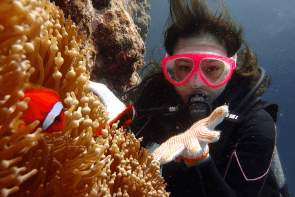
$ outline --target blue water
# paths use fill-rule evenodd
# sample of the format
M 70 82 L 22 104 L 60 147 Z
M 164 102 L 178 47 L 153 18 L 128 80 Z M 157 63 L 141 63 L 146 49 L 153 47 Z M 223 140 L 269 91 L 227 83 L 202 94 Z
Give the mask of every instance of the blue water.
M 295 1 L 291 0 L 250 0 L 246 1 L 228 0 L 222 1 L 227 5 L 233 16 L 243 25 L 245 38 L 248 43 L 256 52 L 258 56 L 259 65 L 265 69 L 267 73 L 273 77 L 273 82 L 264 95 L 262 99 L 279 104 L 279 115 L 277 123 L 277 146 L 283 169 L 289 185 L 291 194 L 295 195 L 295 169 L 291 168 L 295 165 L 295 143 L 291 140 L 295 140 L 295 115 L 291 112 L 295 112 L 294 103 L 295 93 L 294 89 L 295 81 Z M 146 42 L 147 52 L 147 58 L 154 47 L 160 48 L 160 53 L 166 54 L 162 47 L 163 42 L 162 37 L 163 30 L 168 14 L 168 4 L 167 0 L 151 0 L 151 25 Z M 148 57 L 145 62 L 149 62 Z

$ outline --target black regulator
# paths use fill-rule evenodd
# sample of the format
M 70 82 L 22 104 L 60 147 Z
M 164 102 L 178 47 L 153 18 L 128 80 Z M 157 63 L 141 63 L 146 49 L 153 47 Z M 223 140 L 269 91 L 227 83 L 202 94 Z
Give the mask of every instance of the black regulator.
M 190 113 L 191 117 L 194 122 L 204 118 L 210 115 L 212 111 L 212 108 L 210 103 L 208 100 L 207 96 L 202 94 L 194 94 L 189 97 L 189 100 L 187 104 L 188 109 Z
M 194 94 L 189 97 L 189 99 L 188 103 L 184 105 L 172 106 L 155 108 L 145 109 L 137 109 L 138 112 L 142 112 L 146 113 L 157 114 L 170 115 L 168 114 L 180 112 L 185 110 L 189 110 L 191 117 L 193 121 L 197 121 L 206 117 L 210 115 L 212 111 L 211 103 L 209 101 L 206 95 L 200 94 Z

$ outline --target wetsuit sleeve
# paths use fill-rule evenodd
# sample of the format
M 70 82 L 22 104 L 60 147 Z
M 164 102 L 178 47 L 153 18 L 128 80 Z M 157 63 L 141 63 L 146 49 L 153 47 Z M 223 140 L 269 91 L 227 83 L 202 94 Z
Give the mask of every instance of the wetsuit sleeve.
M 210 159 L 194 169 L 196 173 L 202 177 L 202 184 L 205 192 L 208 196 L 258 196 L 269 168 L 275 144 L 275 125 L 270 115 L 265 111 L 261 109 L 253 114 L 251 117 L 246 120 L 245 125 L 241 128 L 238 140 L 233 151 L 229 165 L 224 178 L 219 174 L 212 159 Z M 219 192 L 219 195 L 215 194 Z

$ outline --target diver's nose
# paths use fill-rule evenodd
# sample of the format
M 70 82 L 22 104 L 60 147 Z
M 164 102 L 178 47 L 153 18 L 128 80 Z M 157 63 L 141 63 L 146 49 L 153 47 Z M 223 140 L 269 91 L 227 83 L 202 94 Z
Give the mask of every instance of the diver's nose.
M 191 77 L 190 82 L 190 83 L 193 88 L 197 88 L 203 85 L 204 83 L 200 76 L 196 73 Z

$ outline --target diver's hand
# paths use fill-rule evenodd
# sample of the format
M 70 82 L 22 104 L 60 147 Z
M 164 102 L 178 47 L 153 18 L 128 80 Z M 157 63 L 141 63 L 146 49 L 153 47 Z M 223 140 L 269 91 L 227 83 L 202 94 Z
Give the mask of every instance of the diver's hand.
M 165 164 L 180 156 L 185 160 L 187 165 L 190 166 L 190 163 L 200 161 L 208 156 L 209 150 L 208 143 L 212 143 L 218 141 L 220 136 L 220 131 L 213 131 L 214 128 L 223 121 L 224 117 L 228 116 L 228 106 L 224 105 L 215 109 L 210 116 L 199 121 L 192 125 L 190 129 L 183 133 L 172 137 L 158 147 L 152 154 L 154 156 L 154 160 L 160 162 L 160 164 Z

